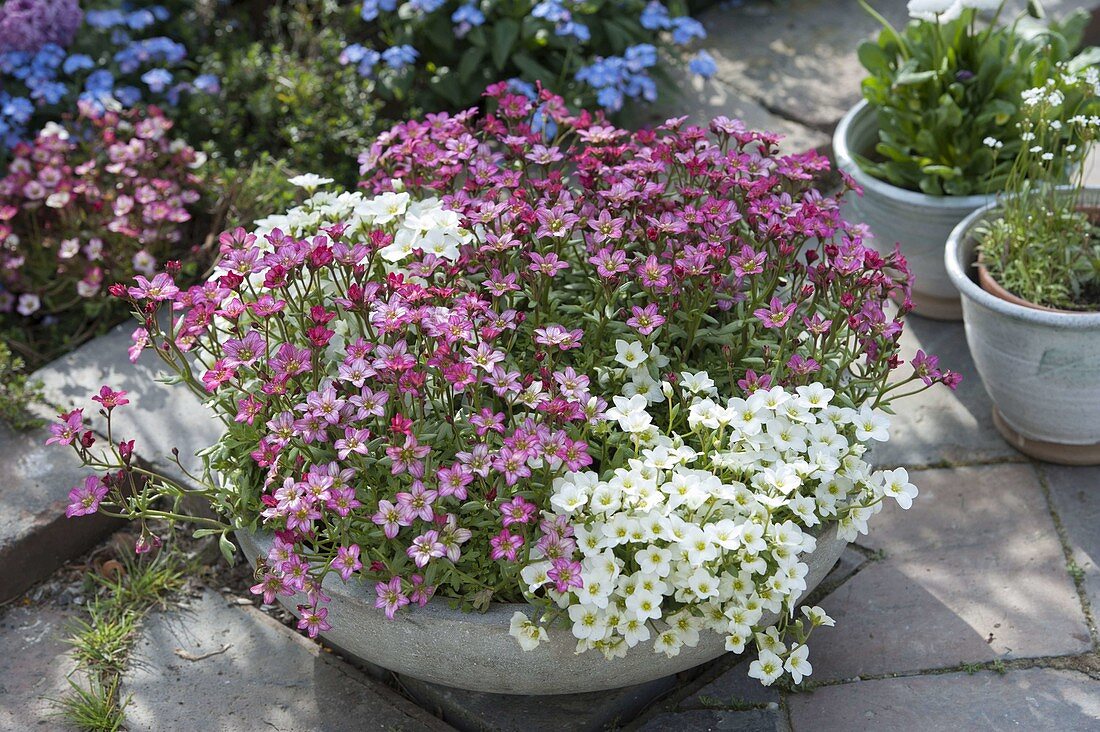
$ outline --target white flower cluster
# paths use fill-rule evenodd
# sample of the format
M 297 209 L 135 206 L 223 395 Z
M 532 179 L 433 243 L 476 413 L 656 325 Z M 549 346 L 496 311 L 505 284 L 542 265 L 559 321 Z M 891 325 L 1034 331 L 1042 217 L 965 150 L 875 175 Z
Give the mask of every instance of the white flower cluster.
M 652 639 L 655 651 L 675 656 L 683 646 L 695 646 L 705 630 L 724 634 L 728 651 L 740 652 L 753 640 L 761 653 L 750 674 L 768 685 L 786 670 L 797 682 L 811 671 L 802 623 L 791 623 L 799 597 L 807 590 L 805 558 L 818 544 L 809 528 L 835 521 L 839 536 L 849 541 L 867 530 L 867 522 L 888 495 L 907 509 L 918 492 L 903 469 L 875 472 L 863 458 L 868 440 L 887 440 L 887 416 L 869 408 L 854 409 L 831 404 L 835 392 L 818 383 L 788 391 L 778 387 L 718 403 L 713 381 L 706 372 L 682 374 L 678 382 L 686 397 L 688 434 L 662 433 L 644 395 L 618 396 L 607 414 L 628 437 L 626 465 L 602 476 L 587 471 L 556 480 L 550 506 L 573 525 L 580 551 L 583 586 L 562 594 L 555 592 L 547 560 L 537 560 L 522 572 L 532 594 L 542 588 L 568 613 L 579 651 L 596 648 L 609 657 L 623 656 L 629 648 Z M 512 632 L 529 649 L 545 637 L 535 623 L 519 618 Z M 810 627 L 833 624 L 820 609 L 803 608 Z M 637 364 L 640 354 L 619 346 L 620 361 Z M 796 639 L 789 648 L 783 641 L 790 632 Z M 680 406 L 669 405 L 674 418 Z
M 1003 0 L 909 0 L 907 7 L 910 17 L 923 21 L 947 23 L 960 17 L 963 11 L 967 9 L 974 9 L 980 11 L 995 11 L 1002 4 Z
M 277 229 L 294 236 L 312 235 L 318 232 L 320 225 L 342 221 L 352 230 L 368 227 L 387 227 L 393 235 L 393 242 L 378 252 L 387 263 L 395 264 L 407 258 L 417 249 L 451 261 L 458 259 L 460 245 L 473 241 L 473 233 L 462 228 L 459 214 L 444 207 L 437 197 L 414 202 L 406 191 L 386 192 L 370 198 L 359 192 L 340 192 L 318 191 L 302 204 L 282 214 L 267 217 L 256 222 L 256 235 L 263 236 Z M 311 191 L 316 187 L 331 183 L 330 179 L 310 174 L 294 178 L 290 181 Z

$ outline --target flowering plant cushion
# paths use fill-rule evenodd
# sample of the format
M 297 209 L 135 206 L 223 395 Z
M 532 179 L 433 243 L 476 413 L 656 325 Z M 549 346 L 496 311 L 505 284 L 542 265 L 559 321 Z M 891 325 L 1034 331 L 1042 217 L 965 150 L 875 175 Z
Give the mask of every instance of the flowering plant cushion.
M 656 130 L 633 133 L 613 128 L 599 115 L 571 114 L 560 98 L 545 92 L 536 104 L 501 84 L 490 87 L 491 114 L 438 115 L 396 126 L 362 156 L 363 191 L 328 190 L 331 180 L 314 175 L 295 179 L 309 194 L 302 206 L 222 236 L 220 269 L 208 283 L 182 291 L 167 272 L 115 288 L 141 318 L 131 356 L 153 350 L 227 425 L 223 439 L 204 454 L 210 471 L 224 478 L 199 491 L 224 519 L 201 531 L 220 534 L 261 528 L 275 534 L 252 590 L 269 602 L 301 594 L 300 627 L 313 635 L 334 630 L 325 578 L 366 583 L 380 612 L 394 619 L 436 598 L 473 612 L 498 603 L 521 603 L 535 610 L 515 613 L 509 629 L 519 646 L 536 652 L 554 627 L 569 627 L 575 649 L 620 659 L 641 645 L 672 658 L 716 637 L 731 651 L 755 642 L 762 654 L 752 673 L 768 684 L 785 671 L 798 681 L 810 671 L 805 642 L 812 628 L 832 623 L 817 607 L 798 611 L 820 525 L 835 523 L 842 541 L 856 537 L 886 499 L 908 506 L 916 492 L 904 471 L 874 471 L 865 458 L 868 443 L 886 440 L 891 399 L 959 378 L 919 352 L 906 376 L 896 375 L 901 324 L 886 307 L 892 295 L 905 302 L 909 284 L 904 258 L 878 256 L 812 182 L 827 164 L 817 155 L 781 156 L 773 138 L 720 118 L 706 131 L 673 119 Z M 131 480 L 130 445 L 103 451 L 82 444 L 79 412 L 57 424 L 55 440 L 75 445 L 85 460 L 110 471 L 104 482 L 74 490 L 75 509 L 170 517 L 152 501 L 182 493 L 160 478 L 128 497 L 117 489 Z M 101 396 L 109 419 L 119 394 L 106 387 Z

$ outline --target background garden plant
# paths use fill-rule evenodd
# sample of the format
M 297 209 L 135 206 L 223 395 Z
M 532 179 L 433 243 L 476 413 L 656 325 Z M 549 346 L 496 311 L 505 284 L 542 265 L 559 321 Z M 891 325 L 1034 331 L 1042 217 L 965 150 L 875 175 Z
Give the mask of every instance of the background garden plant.
M 1100 61 L 1100 51 L 1092 47 L 1075 56 L 1090 16 L 1082 9 L 1068 15 L 1060 22 L 1046 21 L 1038 0 L 1028 2 L 1028 15 L 1022 14 L 1006 25 L 999 24 L 1005 4 L 994 0 L 910 0 L 909 7 L 912 19 L 904 29 L 897 30 L 862 0 L 864 7 L 885 25 L 876 40 L 862 43 L 858 55 L 869 75 L 862 83 L 863 96 L 877 113 L 879 140 L 872 155 L 858 160 L 867 173 L 899 187 L 934 195 L 962 195 L 999 192 L 1007 184 L 1015 155 L 1020 151 L 1019 124 L 1027 115 L 1020 97 L 1026 89 L 1043 86 L 1063 63 L 1076 72 Z M 1004 145 L 998 155 L 982 143 L 990 136 Z M 993 13 L 987 25 L 979 20 L 981 11 Z M 1055 171 L 1065 179 L 1069 171 Z
M 174 108 L 183 96 L 218 94 L 219 82 L 215 76 L 193 73 L 186 45 L 170 35 L 174 18 L 167 8 L 157 4 L 128 10 L 122 3 L 82 8 L 76 0 L 6 0 L 0 7 L 0 162 L 5 161 L 15 143 L 32 139 L 45 123 L 70 117 L 75 113 L 78 100 L 101 107 L 107 101 L 127 107 L 152 103 Z
M 16 144 L 0 190 L 0 334 L 22 358 L 36 367 L 112 324 L 121 309 L 103 296 L 111 282 L 141 272 L 151 274 L 171 259 L 187 258 L 186 264 L 175 268 L 194 277 L 199 271 L 200 249 L 195 243 L 193 216 L 204 196 L 201 156 L 172 133 L 173 124 L 155 107 L 106 112 L 85 101 L 68 129 L 57 124 L 46 127 L 33 142 Z
M 1023 143 L 1014 159 L 997 215 L 976 230 L 983 264 L 997 283 L 1031 303 L 1064 310 L 1100 310 L 1100 232 L 1095 208 L 1080 209 L 1085 162 L 1100 130 L 1100 73 L 1095 66 L 1076 73 L 1064 67 L 1043 86 L 1027 90 L 1021 95 L 1026 116 L 1019 122 Z M 984 142 L 998 156 L 1004 152 L 1001 141 L 991 137 Z M 1064 186 L 1066 170 L 1074 171 L 1069 184 Z
M 349 39 L 358 39 L 345 47 L 340 60 L 376 83 L 376 93 L 387 99 L 431 111 L 463 108 L 476 103 L 486 85 L 499 79 L 520 78 L 530 90 L 536 82 L 562 96 L 574 108 L 600 107 L 616 113 L 629 101 L 653 102 L 658 94 L 657 80 L 691 42 L 706 37 L 702 24 L 687 15 L 687 7 L 678 0 L 667 5 L 660 0 L 576 2 L 572 0 L 502 1 L 414 0 L 401 6 L 394 0 L 366 0 L 355 5 L 361 19 L 359 29 L 348 29 Z M 693 71 L 707 77 L 714 72 L 714 61 L 702 51 L 690 62 Z
M 561 483 L 652 470 L 634 457 L 689 465 L 691 439 L 704 451 L 729 443 L 711 456 L 721 491 L 687 499 L 692 511 L 705 505 L 752 543 L 749 575 L 778 573 L 774 551 L 794 557 L 814 544 L 783 528 L 789 499 L 805 527 L 816 509 L 858 532 L 889 490 L 914 495 L 904 476 L 869 475 L 858 460 L 868 439 L 886 439 L 884 409 L 893 398 L 959 379 L 921 352 L 909 377 L 891 382 L 902 324 L 885 307 L 892 294 L 904 301 L 909 283 L 903 258 L 876 255 L 811 182 L 828 164 L 818 155 L 779 156 L 774 137 L 719 118 L 708 132 L 673 120 L 654 131 L 630 133 L 587 113 L 570 114 L 563 99 L 545 91 L 535 103 L 503 82 L 487 90 L 495 111 L 480 119 L 473 111 L 404 123 L 385 134 L 362 157 L 365 193 L 317 192 L 302 206 L 222 236 L 220 275 L 183 291 L 167 272 L 112 291 L 131 302 L 141 322 L 130 357 L 151 349 L 194 391 L 208 400 L 227 432 L 207 455 L 205 483 L 194 490 L 174 484 L 132 463 L 134 444 L 110 429 L 112 413 L 129 399 L 105 386 L 97 397 L 113 439 L 101 448 L 74 411 L 52 427 L 52 441 L 72 446 L 98 474 L 72 490 L 69 512 L 175 519 L 186 494 L 208 500 L 222 519 L 200 519 L 200 534 L 220 534 L 224 552 L 231 556 L 230 530 L 266 528 L 278 537 L 252 588 L 268 602 L 300 593 L 300 627 L 312 636 L 330 628 L 322 580 L 329 574 L 375 582 L 378 607 L 390 615 L 438 594 L 469 610 L 498 601 L 583 607 L 596 583 L 579 545 L 594 527 L 557 510 Z M 678 557 L 672 597 L 636 622 L 688 619 L 679 643 L 695 644 L 702 608 L 690 600 Z M 794 601 L 798 579 L 779 588 L 743 591 L 749 610 Z M 781 466 L 787 448 L 816 462 L 811 481 Z M 609 635 L 581 634 L 571 608 L 575 636 L 613 655 L 622 646 Z M 728 584 L 733 557 L 709 566 L 730 602 L 739 590 Z M 784 412 L 792 429 L 765 415 L 795 396 L 811 405 Z M 762 642 L 794 667 L 806 652 Z M 674 501 L 658 502 L 655 518 L 673 524 Z M 727 434 L 725 414 L 758 423 Z M 312 191 L 332 180 L 302 175 L 295 182 Z M 527 645 L 543 631 L 521 624 L 515 630 Z M 723 502 L 744 491 L 743 514 Z M 809 438 L 814 408 L 828 416 Z M 802 624 L 790 625 L 797 644 L 805 641 Z

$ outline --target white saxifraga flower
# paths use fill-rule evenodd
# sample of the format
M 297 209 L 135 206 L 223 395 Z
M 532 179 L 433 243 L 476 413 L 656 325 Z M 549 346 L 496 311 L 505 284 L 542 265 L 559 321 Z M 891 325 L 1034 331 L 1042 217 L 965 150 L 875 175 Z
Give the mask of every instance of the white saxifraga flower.
M 629 369 L 637 368 L 645 362 L 648 356 L 640 342 L 636 341 L 628 342 L 619 338 L 615 343 L 616 353 L 615 360 L 624 366 Z
M 510 634 L 515 637 L 524 651 L 534 650 L 542 641 L 548 640 L 548 636 L 545 629 L 534 623 L 522 612 L 517 611 L 513 614 L 510 624 Z
M 319 176 L 311 173 L 307 173 L 289 178 L 288 180 L 292 185 L 306 189 L 308 191 L 312 191 L 322 186 L 332 183 L 333 179 Z
M 625 395 L 612 396 L 604 427 L 629 439 L 610 439 L 626 452 L 614 471 L 573 473 L 554 482 L 549 506 L 571 526 L 580 558 L 580 585 L 561 595 L 550 589 L 549 560 L 537 552 L 520 576 L 530 591 L 545 591 L 568 613 L 578 650 L 598 649 L 612 659 L 643 642 L 651 643 L 654 652 L 674 656 L 699 641 L 700 632 L 720 632 L 728 649 L 737 653 L 753 642 L 761 654 L 751 674 L 767 685 L 786 672 L 798 682 L 812 672 L 804 636 L 789 649 L 775 627 L 759 625 L 766 612 L 793 616 L 807 584 L 807 555 L 817 548 L 814 526 L 833 522 L 840 537 L 850 540 L 867 531 L 867 523 L 886 495 L 908 508 L 917 492 L 903 469 L 875 472 L 864 459 L 867 442 L 887 440 L 889 423 L 884 414 L 867 406 L 852 408 L 832 404 L 836 393 L 820 384 L 762 390 L 746 398 L 720 400 L 707 373 L 683 373 L 671 398 L 689 429 L 683 434 L 659 425 L 647 396 L 624 386 Z M 620 340 L 617 350 L 630 363 L 659 358 L 659 354 Z M 802 608 L 811 629 L 834 623 L 820 608 Z M 647 369 L 634 367 L 611 377 L 632 383 Z

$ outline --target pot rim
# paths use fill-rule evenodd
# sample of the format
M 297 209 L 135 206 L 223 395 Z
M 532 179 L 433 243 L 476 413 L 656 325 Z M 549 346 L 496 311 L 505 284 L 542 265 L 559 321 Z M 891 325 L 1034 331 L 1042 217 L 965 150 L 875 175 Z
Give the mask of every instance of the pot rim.
M 1059 310 L 1042 310 L 1012 303 L 984 290 L 970 278 L 967 271 L 976 259 L 975 251 L 976 243 L 970 234 L 973 228 L 992 214 L 1000 207 L 1000 201 L 992 201 L 978 208 L 959 223 L 948 238 L 944 254 L 945 265 L 950 279 L 963 298 L 1010 319 L 1047 327 L 1069 330 L 1094 330 L 1100 328 L 1100 312 L 1079 312 Z M 1100 194 L 1100 186 L 1087 186 L 1082 190 Z M 962 263 L 965 256 L 966 264 Z
M 899 187 L 870 175 L 863 170 L 856 161 L 848 139 L 852 127 L 859 118 L 875 113 L 866 99 L 861 99 L 842 118 L 835 129 L 832 142 L 834 155 L 839 169 L 847 173 L 865 190 L 872 190 L 883 196 L 914 206 L 957 209 L 961 211 L 970 211 L 989 202 L 993 194 L 971 194 L 962 196 L 942 195 L 932 195 Z

